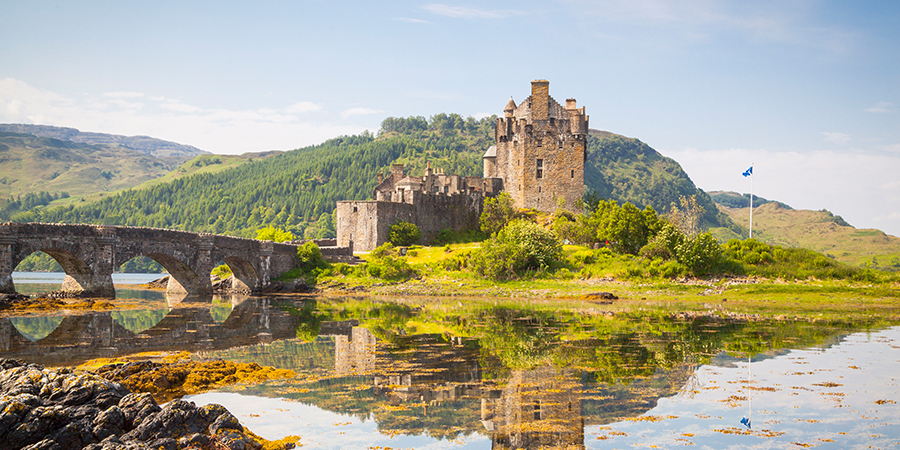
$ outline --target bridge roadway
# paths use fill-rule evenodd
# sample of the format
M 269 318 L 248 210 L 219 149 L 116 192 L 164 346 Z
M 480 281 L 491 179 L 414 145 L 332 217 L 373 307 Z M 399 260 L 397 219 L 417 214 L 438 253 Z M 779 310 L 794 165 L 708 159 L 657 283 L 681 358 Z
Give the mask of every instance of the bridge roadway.
M 0 293 L 16 293 L 11 273 L 22 260 L 34 252 L 43 251 L 55 259 L 67 274 L 61 291 L 82 296 L 99 297 L 116 297 L 111 274 L 114 270 L 134 257 L 142 255 L 150 258 L 162 265 L 170 275 L 166 292 L 174 294 L 207 295 L 212 292 L 210 273 L 217 264 L 226 263 L 234 274 L 234 290 L 250 292 L 257 291 L 269 285 L 271 279 L 295 267 L 297 245 L 219 235 L 152 228 L 79 224 L 22 223 L 7 222 L 0 225 Z

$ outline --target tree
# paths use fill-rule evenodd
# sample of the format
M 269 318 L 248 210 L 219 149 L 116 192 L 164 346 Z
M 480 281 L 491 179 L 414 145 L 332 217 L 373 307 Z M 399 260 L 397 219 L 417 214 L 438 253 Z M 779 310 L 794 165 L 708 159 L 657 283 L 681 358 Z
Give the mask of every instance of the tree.
M 415 244 L 421 237 L 421 232 L 415 224 L 403 221 L 399 221 L 390 227 L 389 238 L 390 243 L 396 246 L 407 246 Z
M 515 214 L 512 197 L 506 192 L 502 192 L 498 197 L 485 197 L 483 211 L 480 217 L 480 229 L 488 235 L 492 235 L 498 232 L 510 222 Z
M 294 240 L 295 236 L 291 233 L 270 225 L 268 227 L 256 230 L 256 239 L 261 240 L 265 240 L 277 242 L 284 242 Z
M 692 237 L 696 235 L 700 232 L 700 222 L 703 216 L 705 209 L 698 203 L 696 194 L 689 197 L 681 195 L 679 199 L 680 205 L 672 202 L 669 214 L 669 221 L 688 237 Z

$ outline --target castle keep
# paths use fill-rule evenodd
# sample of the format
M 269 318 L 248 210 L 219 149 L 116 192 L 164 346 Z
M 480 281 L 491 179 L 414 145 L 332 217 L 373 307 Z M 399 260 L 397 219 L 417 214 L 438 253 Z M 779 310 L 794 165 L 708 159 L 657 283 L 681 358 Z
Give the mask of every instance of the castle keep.
M 504 117 L 498 119 L 495 129 L 495 146 L 490 147 L 483 157 L 485 178 L 502 178 L 502 190 L 510 194 L 517 208 L 533 208 L 540 211 L 553 212 L 558 207 L 573 210 L 576 201 L 582 198 L 584 182 L 584 164 L 586 160 L 586 142 L 588 131 L 588 118 L 583 107 L 578 109 L 574 98 L 567 99 L 565 108 L 549 96 L 549 81 L 536 79 L 532 84 L 532 95 L 517 106 L 511 98 L 504 109 Z
M 559 207 L 572 210 L 583 194 L 588 118 L 583 107 L 578 110 L 575 99 L 567 99 L 565 108 L 549 96 L 549 81 L 536 79 L 532 84 L 532 94 L 517 106 L 511 98 L 495 126 L 495 144 L 483 155 L 484 177 L 464 177 L 436 172 L 428 165 L 423 176 L 405 175 L 403 165 L 395 164 L 387 177 L 379 173 L 372 201 L 338 201 L 336 211 L 337 245 L 343 247 L 352 246 L 355 251 L 369 251 L 388 241 L 390 227 L 400 220 L 418 225 L 426 242 L 444 229 L 459 230 L 477 228 L 485 196 L 494 196 L 504 191 L 510 194 L 517 208 L 533 208 L 540 211 L 553 212 Z

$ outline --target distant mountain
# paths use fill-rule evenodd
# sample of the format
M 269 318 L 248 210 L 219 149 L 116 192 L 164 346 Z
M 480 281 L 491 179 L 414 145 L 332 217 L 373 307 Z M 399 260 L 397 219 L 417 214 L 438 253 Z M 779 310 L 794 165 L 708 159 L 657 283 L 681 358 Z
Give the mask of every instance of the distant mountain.
M 90 132 L 83 132 L 74 128 L 70 128 L 42 125 L 20 124 L 0 124 L 0 132 L 30 134 L 36 136 L 80 143 L 93 144 L 116 145 L 138 151 L 177 166 L 179 164 L 190 159 L 195 156 L 208 153 L 195 147 L 144 136 L 127 136 Z
M 753 238 L 771 244 L 788 247 L 805 248 L 819 252 L 847 264 L 855 266 L 866 266 L 896 271 L 900 271 L 900 238 L 886 234 L 878 229 L 856 229 L 841 218 L 828 211 L 795 210 L 784 207 L 782 203 L 773 201 L 754 208 L 753 215 Z M 746 237 L 749 223 L 749 206 L 745 208 L 731 208 L 720 204 L 720 209 L 743 228 L 742 237 Z M 724 233 L 718 237 L 725 238 L 728 231 L 717 230 Z
M 23 195 L 44 192 L 55 194 L 65 192 L 74 197 L 129 188 L 149 180 L 162 176 L 179 166 L 170 159 L 160 159 L 139 151 L 117 145 L 88 144 L 18 133 L 0 132 L 0 198 L 13 198 Z
M 333 232 L 332 214 L 337 200 L 370 199 L 378 172 L 386 173 L 393 163 L 404 163 L 409 174 L 421 174 L 428 162 L 437 171 L 468 176 L 482 174 L 482 156 L 493 140 L 495 118 L 463 118 L 457 114 L 438 114 L 428 119 L 417 117 L 385 119 L 377 137 L 369 133 L 335 138 L 321 144 L 249 161 L 237 168 L 227 169 L 224 159 L 219 165 L 211 155 L 198 158 L 188 164 L 206 164 L 223 170 L 173 177 L 146 183 L 142 189 L 132 189 L 72 208 L 47 208 L 13 216 L 17 221 L 76 222 L 160 227 L 248 236 L 262 226 L 273 225 L 306 237 L 324 237 Z M 706 211 L 704 222 L 710 226 L 732 226 L 731 219 L 721 214 L 706 193 L 698 189 L 675 161 L 664 157 L 641 141 L 606 132 L 592 131 L 588 144 L 588 159 L 585 176 L 586 186 L 605 198 L 652 207 L 662 214 L 681 196 L 696 195 Z
M 709 194 L 713 201 L 718 204 L 732 208 L 748 208 L 750 205 L 750 194 L 742 194 L 731 191 L 710 191 Z M 778 204 L 785 209 L 794 209 L 784 203 L 770 200 L 754 195 L 753 198 L 753 205 L 754 207 L 773 202 Z

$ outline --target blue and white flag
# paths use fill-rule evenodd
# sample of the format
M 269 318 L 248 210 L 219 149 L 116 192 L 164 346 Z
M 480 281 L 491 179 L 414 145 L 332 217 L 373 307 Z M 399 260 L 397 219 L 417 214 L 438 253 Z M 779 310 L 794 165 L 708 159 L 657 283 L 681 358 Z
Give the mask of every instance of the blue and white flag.
M 753 172 L 753 168 L 752 166 L 744 172 L 743 173 L 742 175 L 745 177 L 751 176 Z
M 749 429 L 751 428 L 751 420 L 745 417 L 739 422 L 744 425 Z

